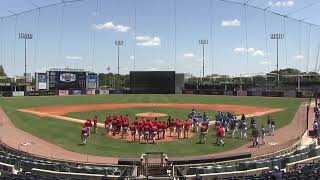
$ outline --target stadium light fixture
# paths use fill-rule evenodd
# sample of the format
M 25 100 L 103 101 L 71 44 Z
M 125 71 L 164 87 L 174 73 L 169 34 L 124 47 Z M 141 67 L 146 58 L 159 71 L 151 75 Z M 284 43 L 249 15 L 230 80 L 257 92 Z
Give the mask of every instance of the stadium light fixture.
M 118 48 L 118 55 L 117 60 L 118 58 L 118 76 L 120 73 L 119 74 L 120 65 L 119 67 L 120 53 L 120 46 L 124 45 L 123 44 L 123 41 L 121 40 L 117 40 L 116 39 L 115 44 Z
M 277 65 L 276 63 L 277 71 L 277 87 L 279 87 L 279 80 L 280 82 L 279 73 L 279 62 L 278 43 L 279 39 L 284 39 L 284 34 L 282 33 L 272 33 L 274 34 L 270 34 L 270 39 L 274 40 L 275 38 L 277 41 Z
M 27 40 L 31 39 L 33 38 L 33 34 L 29 33 L 19 33 L 18 35 L 20 39 L 24 39 L 25 41 L 25 69 L 24 74 L 25 84 L 27 81 L 27 73 L 26 75 L 27 71 L 26 69 L 27 67 L 27 49 L 26 51 L 27 47 Z
M 208 40 L 206 39 L 201 39 L 200 41 L 199 39 L 199 44 L 202 45 L 203 57 L 203 63 L 202 68 L 203 68 L 202 73 L 203 79 L 204 77 L 204 68 L 205 70 L 204 66 L 205 52 L 205 45 L 208 44 Z

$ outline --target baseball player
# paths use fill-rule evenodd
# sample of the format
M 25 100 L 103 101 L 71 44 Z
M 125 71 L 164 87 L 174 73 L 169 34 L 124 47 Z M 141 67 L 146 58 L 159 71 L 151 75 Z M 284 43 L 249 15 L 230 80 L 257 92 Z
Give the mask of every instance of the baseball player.
M 271 132 L 271 117 L 268 115 L 267 119 L 268 131 Z
M 258 144 L 259 146 L 258 141 L 259 132 L 257 128 L 253 128 L 252 131 L 253 145 L 254 146 L 258 146 L 259 148 Z
M 138 124 L 137 128 L 136 128 L 138 132 L 139 137 L 139 141 L 142 140 L 143 140 L 143 136 L 144 132 L 143 134 L 143 128 L 144 126 L 142 121 L 141 120 Z
M 85 123 L 85 127 L 86 127 L 88 131 L 87 134 L 88 132 L 88 137 L 90 137 L 90 134 L 92 123 L 90 119 L 87 119 Z
M 201 123 L 200 126 L 200 133 L 199 137 L 200 143 L 206 143 L 206 136 L 208 132 L 208 126 L 204 125 Z
M 107 134 L 108 135 L 112 128 L 111 121 L 112 121 L 110 116 L 106 116 L 104 124 L 105 124 L 105 134 Z
M 153 142 L 154 145 L 155 141 L 155 138 L 157 134 L 158 130 L 158 129 L 157 125 L 153 124 L 153 125 L 148 127 L 151 127 L 149 129 L 149 133 L 151 138 Z
M 167 126 L 166 127 L 166 123 L 167 122 L 163 121 L 161 127 L 162 131 L 163 135 L 162 133 L 162 138 L 165 139 L 166 128 Z
M 97 126 L 98 118 L 99 117 L 95 116 L 93 122 L 94 122 L 93 125 L 94 133 L 97 133 Z
M 115 135 L 117 131 L 118 124 L 117 117 L 114 117 L 112 121 L 112 136 L 116 136 Z
M 136 126 L 134 122 L 129 126 L 131 127 L 129 127 L 131 134 L 131 142 L 135 141 L 136 131 Z
M 81 130 L 81 137 L 82 145 L 86 145 L 88 136 L 88 129 L 84 124 Z
M 173 118 L 170 122 L 169 127 L 170 133 L 170 137 L 172 137 L 172 133 L 174 133 L 174 130 L 176 123 Z
M 188 118 L 185 122 L 184 127 L 184 138 L 187 138 L 188 140 L 188 135 L 190 127 L 190 122 Z
M 237 117 L 234 117 L 234 119 L 232 119 L 231 123 L 231 127 L 233 127 L 232 132 L 232 138 L 234 138 L 236 132 L 238 132 L 238 122 Z
M 177 119 L 176 124 L 176 132 L 179 140 L 182 134 L 182 125 L 183 127 L 181 120 L 179 119 Z
M 217 131 L 218 139 L 218 143 L 219 147 L 220 145 L 224 146 L 224 141 L 223 140 L 225 133 L 225 131 L 223 127 L 222 126 L 218 126 L 217 130 L 218 132 Z
M 122 128 L 122 134 L 121 132 L 122 138 L 123 140 L 125 134 L 126 136 L 128 132 L 129 123 L 129 120 L 128 119 L 124 119 L 122 125 L 121 130 Z
M 266 130 L 263 125 L 261 131 L 262 143 L 265 144 L 266 144 Z
M 272 119 L 271 124 L 271 134 L 273 137 L 275 129 L 275 124 L 274 119 Z
M 146 124 L 145 126 L 144 124 L 143 131 L 143 137 L 144 143 L 148 144 L 150 135 L 149 132 L 150 128 L 148 124 Z
M 240 137 L 241 138 L 247 138 L 247 123 L 245 120 L 241 122 Z

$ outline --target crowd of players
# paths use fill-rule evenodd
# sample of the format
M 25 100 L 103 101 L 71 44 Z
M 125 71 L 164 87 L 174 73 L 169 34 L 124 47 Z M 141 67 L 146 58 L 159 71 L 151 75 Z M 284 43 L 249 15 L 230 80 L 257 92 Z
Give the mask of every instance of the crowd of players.
M 228 113 L 218 112 L 215 116 L 215 120 L 211 121 L 209 117 L 206 113 L 201 114 L 201 113 L 193 109 L 190 114 L 187 115 L 187 119 L 184 121 L 178 118 L 175 119 L 170 116 L 166 121 L 154 119 L 152 120 L 145 118 L 140 119 L 136 118 L 131 123 L 128 115 L 120 115 L 106 116 L 104 122 L 105 134 L 114 136 L 119 135 L 123 138 L 129 135 L 131 136 L 131 142 L 138 141 L 148 144 L 151 140 L 153 144 L 158 140 L 165 139 L 167 133 L 169 133 L 169 137 L 175 136 L 179 139 L 189 138 L 189 132 L 191 131 L 199 134 L 199 143 L 206 143 L 207 135 L 209 131 L 209 124 L 215 124 L 216 144 L 224 146 L 224 137 L 228 134 L 233 138 L 237 137 L 240 138 L 248 138 L 247 131 L 251 128 L 252 134 L 253 146 L 259 146 L 258 137 L 261 136 L 262 144 L 266 144 L 266 135 L 268 130 L 271 136 L 273 135 L 275 127 L 275 121 L 268 116 L 267 123 L 268 129 L 262 126 L 259 132 L 255 118 L 251 117 L 250 123 L 248 126 L 246 117 L 243 113 L 239 120 L 233 113 L 227 112 Z M 93 121 L 87 119 L 82 128 L 81 133 L 82 144 L 86 144 L 88 137 L 90 137 L 91 132 L 96 133 L 97 131 L 98 116 L 94 116 Z

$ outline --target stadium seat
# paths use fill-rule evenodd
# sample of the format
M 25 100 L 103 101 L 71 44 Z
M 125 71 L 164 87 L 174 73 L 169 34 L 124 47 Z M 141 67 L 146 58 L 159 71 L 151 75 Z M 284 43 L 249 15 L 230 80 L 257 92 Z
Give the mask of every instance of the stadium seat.
M 311 150 L 310 151 L 308 154 L 309 159 L 311 157 L 319 156 L 320 154 L 320 148 L 315 148 Z

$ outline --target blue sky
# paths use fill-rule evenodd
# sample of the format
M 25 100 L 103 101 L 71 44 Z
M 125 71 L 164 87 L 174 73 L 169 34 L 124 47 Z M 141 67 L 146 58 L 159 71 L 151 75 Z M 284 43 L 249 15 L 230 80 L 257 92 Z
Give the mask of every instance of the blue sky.
M 82 68 L 100 73 L 107 72 L 107 66 L 113 72 L 117 72 L 117 51 L 114 40 L 123 40 L 124 44 L 120 50 L 120 73 L 125 74 L 132 70 L 175 70 L 180 73 L 191 73 L 198 76 L 202 73 L 202 50 L 198 39 L 208 39 L 209 43 L 205 49 L 205 75 L 213 73 L 235 75 L 253 73 L 261 73 L 275 69 L 276 59 L 276 42 L 269 39 L 269 34 L 276 32 L 285 32 L 285 40 L 281 40 L 279 44 L 279 68 L 287 67 L 298 68 L 304 71 L 315 70 L 320 42 L 320 28 L 296 21 L 256 9 L 235 4 L 222 2 L 218 0 L 176 0 L 176 11 L 174 11 L 174 0 L 86 0 L 81 2 L 67 3 L 49 7 L 16 16 L 0 19 L 0 61 L 10 76 L 21 75 L 24 70 L 24 42 L 16 36 L 20 32 L 29 32 L 34 34 L 34 39 L 28 41 L 28 59 L 27 68 L 28 72 L 43 71 L 52 67 L 61 67 Z M 269 7 L 269 10 L 282 14 L 293 12 L 304 7 L 308 7 L 289 16 L 299 19 L 304 19 L 308 22 L 320 24 L 320 16 L 318 15 L 320 4 L 316 4 L 317 0 L 250 0 L 248 4 L 263 8 Z M 34 8 L 31 2 L 39 6 L 43 6 L 59 2 L 58 0 L 1 0 L 0 17 L 10 15 L 10 12 L 17 13 Z M 245 0 L 232 0 L 236 2 L 245 2 Z

